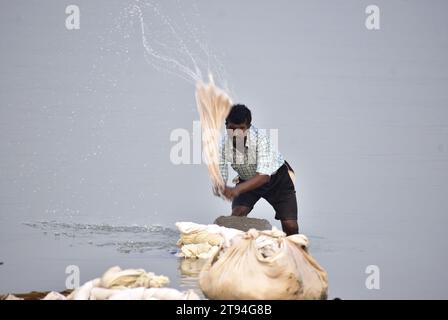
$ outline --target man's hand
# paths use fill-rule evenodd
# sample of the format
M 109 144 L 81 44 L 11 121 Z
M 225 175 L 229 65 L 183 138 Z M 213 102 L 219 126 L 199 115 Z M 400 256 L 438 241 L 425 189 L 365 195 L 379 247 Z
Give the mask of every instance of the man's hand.
M 234 187 L 228 187 L 226 186 L 222 193 L 227 200 L 232 200 L 236 197 L 241 194 L 257 188 L 268 182 L 270 179 L 270 175 L 261 174 L 257 173 L 255 176 L 246 181 L 239 183 Z
M 221 195 L 221 194 L 219 190 L 217 187 L 213 187 L 212 185 L 212 192 L 215 196 L 220 197 Z
M 237 187 L 230 187 L 226 186 L 223 192 L 223 194 L 228 200 L 232 200 L 237 197 L 240 193 L 239 188 Z

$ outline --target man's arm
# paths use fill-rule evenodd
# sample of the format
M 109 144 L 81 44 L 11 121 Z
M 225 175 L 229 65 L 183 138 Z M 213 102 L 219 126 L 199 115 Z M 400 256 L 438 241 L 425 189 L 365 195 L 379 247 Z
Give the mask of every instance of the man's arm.
M 257 173 L 255 176 L 244 182 L 240 183 L 234 187 L 227 187 L 226 185 L 224 192 L 224 196 L 230 200 L 231 200 L 239 195 L 239 194 L 244 193 L 257 188 L 263 185 L 269 181 L 270 179 L 270 175 L 261 174 Z
M 246 181 L 239 184 L 234 188 L 237 189 L 239 194 L 244 193 L 257 188 L 263 185 L 269 181 L 270 179 L 270 175 L 268 175 L 257 173 L 255 176 Z

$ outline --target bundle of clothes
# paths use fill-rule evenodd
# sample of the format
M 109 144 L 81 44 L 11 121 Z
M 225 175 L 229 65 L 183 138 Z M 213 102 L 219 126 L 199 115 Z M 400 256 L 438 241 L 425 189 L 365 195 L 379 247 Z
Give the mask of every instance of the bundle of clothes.
M 151 272 L 147 272 L 143 269 L 128 269 L 122 270 L 120 267 L 116 266 L 109 269 L 100 277 L 89 281 L 73 291 L 67 296 L 55 291 L 49 293 L 41 300 L 199 300 L 199 296 L 192 290 L 181 292 L 176 289 L 163 287 L 169 283 L 168 277 L 164 276 L 158 276 Z M 23 299 L 13 295 L 9 295 L 4 299 L 9 300 L 14 300 Z
M 179 256 L 188 259 L 207 259 L 199 275 L 200 287 L 206 297 L 212 299 L 326 299 L 328 291 L 328 281 L 326 272 L 309 253 L 309 240 L 305 235 L 299 234 L 289 236 L 274 227 L 270 230 L 261 231 L 252 229 L 246 232 L 216 225 L 203 225 L 190 222 L 177 222 L 176 226 L 181 235 L 177 244 L 180 249 Z

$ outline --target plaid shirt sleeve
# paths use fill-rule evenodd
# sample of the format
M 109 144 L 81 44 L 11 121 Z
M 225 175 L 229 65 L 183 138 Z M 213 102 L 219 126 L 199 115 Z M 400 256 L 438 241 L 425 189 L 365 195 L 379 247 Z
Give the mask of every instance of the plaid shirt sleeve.
M 256 156 L 257 160 L 257 165 L 256 172 L 260 174 L 269 175 L 273 174 L 276 169 L 273 170 L 273 164 L 275 163 L 274 154 L 271 149 L 271 143 L 266 135 L 259 135 L 257 143 L 257 152 Z
M 226 147 L 225 149 L 226 143 L 225 145 L 226 140 L 224 139 L 223 139 L 220 146 L 219 155 L 220 153 L 219 166 L 220 172 L 223 179 L 224 183 L 227 183 L 228 177 L 228 164 L 226 160 Z

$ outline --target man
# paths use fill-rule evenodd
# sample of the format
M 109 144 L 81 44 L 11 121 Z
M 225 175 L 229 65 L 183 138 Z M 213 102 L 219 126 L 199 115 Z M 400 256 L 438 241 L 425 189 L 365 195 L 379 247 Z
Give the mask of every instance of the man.
M 232 201 L 232 216 L 247 216 L 259 199 L 263 198 L 271 204 L 275 211 L 275 219 L 280 220 L 284 232 L 289 235 L 298 233 L 296 192 L 289 171 L 294 171 L 274 147 L 266 135 L 251 124 L 252 119 L 251 112 L 245 105 L 237 104 L 232 106 L 231 110 L 226 119 L 226 127 L 227 133 L 223 138 L 220 150 L 220 170 L 225 183 L 228 178 L 228 162 L 239 175 L 235 187 L 226 186 L 223 193 L 225 197 Z

